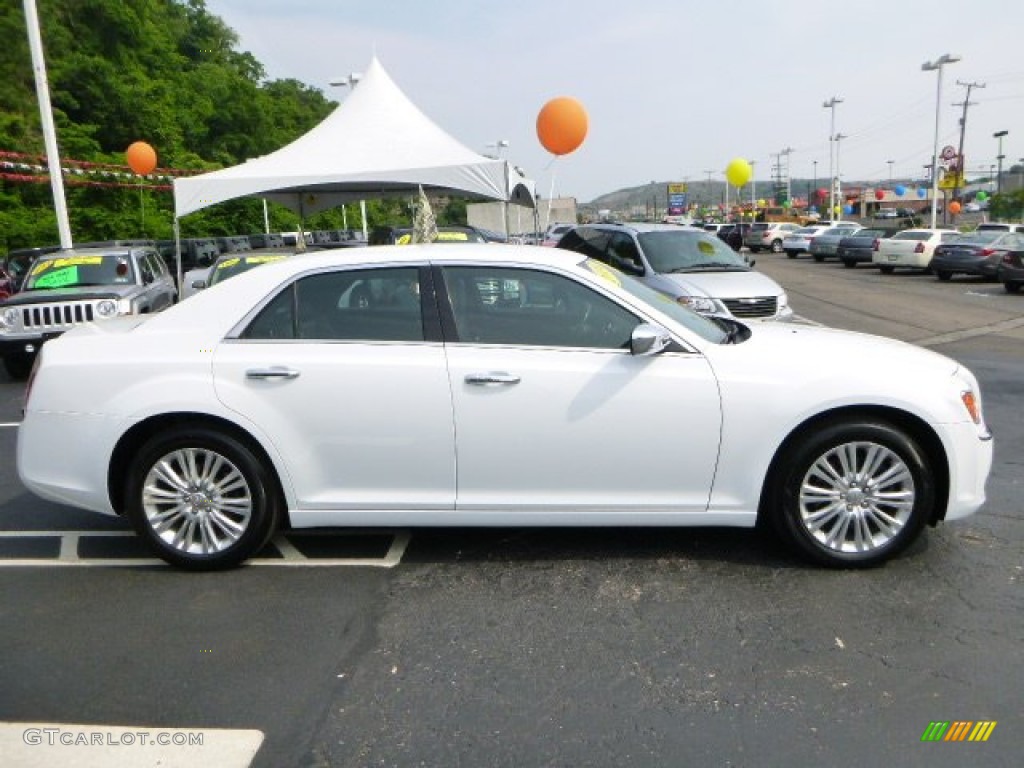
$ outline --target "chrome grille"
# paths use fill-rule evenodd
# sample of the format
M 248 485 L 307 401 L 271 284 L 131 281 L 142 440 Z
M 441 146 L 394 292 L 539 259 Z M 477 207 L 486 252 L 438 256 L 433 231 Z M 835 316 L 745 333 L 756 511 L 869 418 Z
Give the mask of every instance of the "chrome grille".
M 89 303 L 78 302 L 76 303 L 63 303 L 32 306 L 22 308 L 22 322 L 24 330 L 55 331 L 65 331 L 78 324 L 93 321 L 94 317 L 93 305 Z
M 732 315 L 738 318 L 755 318 L 774 317 L 777 311 L 777 296 L 751 298 L 727 299 L 722 300 Z

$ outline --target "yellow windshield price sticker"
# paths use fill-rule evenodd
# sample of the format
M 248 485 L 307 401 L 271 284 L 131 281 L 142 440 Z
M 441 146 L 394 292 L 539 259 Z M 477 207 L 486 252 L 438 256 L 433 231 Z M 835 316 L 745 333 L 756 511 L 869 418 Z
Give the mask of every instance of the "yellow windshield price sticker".
M 698 250 L 702 253 L 709 255 L 714 253 L 714 247 L 712 243 L 707 241 L 702 240 L 697 243 Z
M 463 232 L 451 232 L 441 231 L 437 233 L 436 240 L 439 241 L 468 241 L 468 235 Z
M 270 255 L 266 256 L 247 257 L 247 262 L 251 264 L 258 264 L 274 262 L 283 259 L 284 255 Z
M 56 269 L 84 265 L 98 265 L 103 263 L 103 256 L 90 256 L 88 257 L 75 257 L 51 259 L 39 262 L 33 269 L 31 275 L 37 275 L 51 268 Z
M 405 234 L 400 236 L 396 240 L 396 244 L 401 245 L 406 245 L 411 243 L 411 234 Z
M 614 270 L 602 263 L 592 259 L 587 259 L 587 268 L 596 275 L 618 287 L 621 286 L 621 281 L 618 275 Z
M 233 258 L 222 261 L 218 266 L 218 270 L 226 269 L 235 266 L 239 264 L 240 260 L 239 258 Z

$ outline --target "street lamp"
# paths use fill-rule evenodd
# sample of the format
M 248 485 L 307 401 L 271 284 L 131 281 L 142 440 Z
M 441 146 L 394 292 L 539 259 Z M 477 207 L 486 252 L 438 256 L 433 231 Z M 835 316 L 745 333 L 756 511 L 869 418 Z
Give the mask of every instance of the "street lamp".
M 817 167 L 818 161 L 816 160 L 812 160 L 813 170 L 812 191 L 808 193 L 808 208 L 812 207 L 811 199 L 812 201 L 812 194 L 816 195 L 817 187 Z
M 835 181 L 836 193 L 838 200 L 837 205 L 842 199 L 841 187 L 840 144 L 841 140 L 847 138 L 848 136 L 840 133 L 835 135 L 835 169 L 836 177 Z
M 926 62 L 921 65 L 921 71 L 937 71 L 937 91 L 932 167 L 931 229 L 936 228 L 938 184 L 938 149 L 941 101 L 942 79 L 942 69 L 944 65 L 954 63 L 961 60 L 961 56 L 947 53 L 932 62 Z
M 833 96 L 832 98 L 824 102 L 822 106 L 831 110 L 831 117 L 829 141 L 830 159 L 829 158 L 830 170 L 829 184 L 830 188 L 829 205 L 829 218 L 831 219 L 834 214 L 836 193 L 835 195 L 836 174 L 833 163 L 833 143 L 836 139 L 835 134 L 835 108 L 837 104 L 842 103 L 843 100 Z
M 501 159 L 503 150 L 509 147 L 509 141 L 506 139 L 500 139 L 486 144 L 487 147 L 494 147 L 496 151 L 496 155 L 493 159 Z
M 1008 133 L 1007 129 L 993 133 L 993 137 L 998 140 L 998 153 L 996 158 L 998 162 L 997 183 L 997 194 L 1001 194 L 1002 162 L 1005 156 L 1002 150 L 1002 140 Z
M 895 161 L 890 159 L 887 162 L 889 166 L 889 184 L 891 188 L 893 179 L 893 167 Z

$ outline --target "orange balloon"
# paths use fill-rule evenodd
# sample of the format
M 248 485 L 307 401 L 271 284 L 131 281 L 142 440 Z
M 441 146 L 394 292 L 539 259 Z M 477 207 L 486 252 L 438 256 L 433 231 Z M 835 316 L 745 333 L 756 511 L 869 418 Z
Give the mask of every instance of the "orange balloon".
M 954 215 L 960 214 L 961 210 L 961 205 L 958 201 L 954 201 L 949 204 L 949 212 Z
M 537 117 L 537 133 L 542 146 L 554 155 L 562 155 L 574 152 L 583 142 L 588 132 L 588 116 L 582 105 L 575 99 L 568 97 L 559 97 L 546 102 Z
M 153 147 L 147 143 L 142 141 L 136 141 L 129 146 L 126 151 L 126 157 L 128 165 L 136 174 L 143 175 L 151 173 L 156 168 L 157 162 L 157 156 Z

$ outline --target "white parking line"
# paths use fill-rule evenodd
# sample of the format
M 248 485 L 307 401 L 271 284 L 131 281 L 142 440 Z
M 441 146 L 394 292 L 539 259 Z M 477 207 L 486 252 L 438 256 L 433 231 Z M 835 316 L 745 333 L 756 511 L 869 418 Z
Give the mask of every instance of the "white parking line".
M 258 730 L 164 727 L 22 722 L 0 722 L 0 750 L 5 768 L 46 768 L 57 765 L 79 768 L 119 768 L 132 767 L 188 768 L 199 765 L 217 766 L 221 768 L 248 768 L 264 740 L 264 733 Z
M 365 567 L 392 568 L 399 565 L 411 539 L 410 532 L 403 530 L 353 529 L 340 529 L 329 532 L 326 536 L 351 536 L 386 535 L 392 537 L 387 553 L 382 558 L 356 558 L 308 557 L 289 540 L 298 537 L 313 537 L 326 534 L 293 531 L 275 536 L 271 542 L 281 554 L 281 558 L 255 557 L 248 560 L 246 564 L 255 566 L 296 567 Z M 78 543 L 84 539 L 136 537 L 134 531 L 60 531 L 38 530 L 34 531 L 0 531 L 0 540 L 38 538 L 60 540 L 59 553 L 56 557 L 0 558 L 0 567 L 115 567 L 167 565 L 159 558 L 119 558 L 83 557 L 78 554 Z

